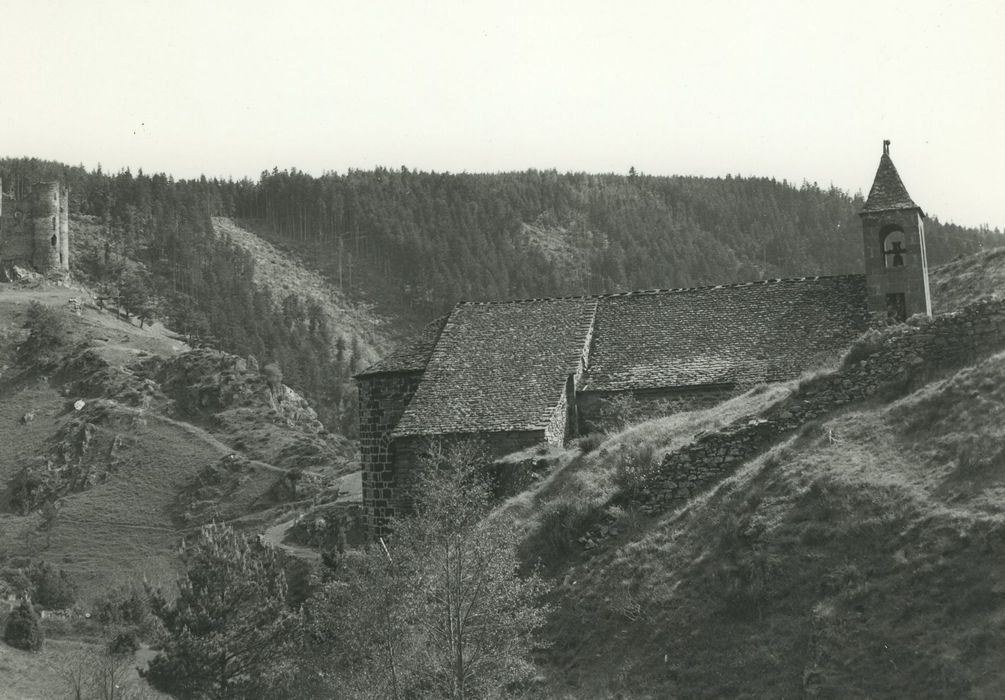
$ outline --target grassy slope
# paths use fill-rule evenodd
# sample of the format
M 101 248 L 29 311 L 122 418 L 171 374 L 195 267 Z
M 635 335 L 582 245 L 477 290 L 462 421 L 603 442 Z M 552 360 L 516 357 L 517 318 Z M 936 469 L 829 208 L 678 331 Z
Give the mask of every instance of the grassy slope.
M 547 694 L 592 695 L 617 690 L 632 696 L 880 697 L 1000 697 L 1005 691 L 1005 675 L 998 664 L 1005 651 L 1005 454 L 1000 447 L 1005 436 L 1005 356 L 999 356 L 888 406 L 875 406 L 833 418 L 752 463 L 717 490 L 564 574 L 547 634 L 554 645 L 543 659 L 551 674 Z M 972 400 L 973 391 L 983 392 L 979 406 Z
M 1002 697 L 1005 687 L 1005 537 L 1005 353 L 933 383 L 893 403 L 862 406 L 808 427 L 682 510 L 655 518 L 621 516 L 621 532 L 597 550 L 562 552 L 532 534 L 558 502 L 604 502 L 617 489 L 611 477 L 621 450 L 656 453 L 689 442 L 695 434 L 781 398 L 784 387 L 744 396 L 714 409 L 643 424 L 609 439 L 590 455 L 573 457 L 537 489 L 511 500 L 503 511 L 529 531 L 524 553 L 566 555 L 551 572 L 557 587 L 546 635 L 552 646 L 541 653 L 542 697 Z M 995 282 L 1005 268 L 1005 254 L 986 254 L 954 264 L 973 280 L 954 287 L 951 271 L 935 270 L 933 280 L 947 280 L 937 301 L 946 309 L 1003 289 Z
M 0 387 L 0 554 L 41 557 L 69 571 L 81 587 L 81 598 L 85 603 L 117 583 L 145 578 L 158 585 L 174 581 L 177 545 L 188 528 L 176 518 L 178 492 L 197 477 L 203 469 L 236 450 L 232 442 L 248 442 L 245 453 L 254 460 L 298 446 L 304 436 L 260 413 L 257 425 L 244 424 L 211 433 L 204 427 L 162 413 L 169 408 L 156 403 L 148 409 L 139 409 L 108 400 L 91 400 L 80 415 L 71 408 L 76 395 L 66 392 L 70 378 L 20 374 L 14 364 L 14 348 L 23 336 L 22 314 L 32 300 L 62 308 L 70 298 L 86 298 L 86 291 L 61 288 L 24 289 L 6 285 L 0 286 L 0 364 L 5 367 Z M 120 435 L 114 458 L 118 465 L 108 479 L 84 491 L 63 496 L 51 530 L 44 530 L 39 512 L 24 515 L 12 509 L 9 497 L 10 481 L 24 457 L 47 454 L 60 430 L 75 418 L 86 415 L 96 427 L 87 460 L 113 460 L 108 446 Z M 114 367 L 125 367 L 148 356 L 172 357 L 188 349 L 160 328 L 141 329 L 95 309 L 85 309 L 80 317 L 71 316 L 74 338 L 85 342 Z M 224 517 L 246 516 L 253 501 L 265 495 L 285 471 L 259 461 L 252 461 L 237 490 L 227 496 L 220 510 Z M 33 410 L 35 419 L 22 424 L 21 417 Z M 245 424 L 251 408 L 241 408 Z
M 1005 294 L 1005 247 L 987 250 L 971 256 L 963 257 L 931 270 L 930 279 L 935 314 L 954 310 L 974 300 L 994 294 Z

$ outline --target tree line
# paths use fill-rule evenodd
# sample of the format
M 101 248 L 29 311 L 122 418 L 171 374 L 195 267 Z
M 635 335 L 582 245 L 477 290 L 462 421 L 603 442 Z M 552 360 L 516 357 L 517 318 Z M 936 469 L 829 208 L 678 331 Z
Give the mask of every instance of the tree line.
M 571 173 L 533 170 L 498 174 L 453 174 L 381 169 L 312 176 L 295 169 L 264 171 L 258 180 L 221 183 L 219 205 L 232 216 L 259 223 L 273 236 L 300 247 L 342 287 L 377 295 L 395 313 L 429 317 L 443 312 L 459 299 L 486 299 L 608 292 L 630 289 L 691 286 L 776 277 L 852 273 L 863 270 L 860 217 L 862 197 L 807 182 L 798 187 L 768 178 L 729 176 L 723 178 Z M 1004 242 L 998 230 L 966 228 L 931 218 L 926 224 L 931 265 Z

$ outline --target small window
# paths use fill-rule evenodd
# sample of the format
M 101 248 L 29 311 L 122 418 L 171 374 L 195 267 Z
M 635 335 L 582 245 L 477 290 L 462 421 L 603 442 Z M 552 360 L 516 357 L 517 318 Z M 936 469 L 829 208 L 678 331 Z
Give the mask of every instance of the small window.
M 886 303 L 887 317 L 893 320 L 900 321 L 905 321 L 907 317 L 906 308 L 906 303 L 905 294 L 901 293 L 886 294 Z
M 57 244 L 57 236 L 53 235 L 50 240 L 51 245 L 54 249 L 55 248 Z
M 905 256 L 906 252 L 904 231 L 895 228 L 883 237 L 883 247 L 884 263 L 886 268 L 900 267 L 904 266 Z
M 55 231 L 57 230 L 57 217 L 53 216 L 55 217 L 52 217 L 52 230 Z

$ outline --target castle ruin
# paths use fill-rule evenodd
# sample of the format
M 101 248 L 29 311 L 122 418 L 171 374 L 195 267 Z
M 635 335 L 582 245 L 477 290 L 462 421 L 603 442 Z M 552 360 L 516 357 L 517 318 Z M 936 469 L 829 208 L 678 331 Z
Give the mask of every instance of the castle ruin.
M 6 272 L 17 266 L 33 270 L 41 275 L 69 270 L 69 188 L 57 182 L 39 182 L 31 187 L 26 197 L 16 198 L 14 194 L 3 191 L 3 183 L 0 179 L 0 268 Z

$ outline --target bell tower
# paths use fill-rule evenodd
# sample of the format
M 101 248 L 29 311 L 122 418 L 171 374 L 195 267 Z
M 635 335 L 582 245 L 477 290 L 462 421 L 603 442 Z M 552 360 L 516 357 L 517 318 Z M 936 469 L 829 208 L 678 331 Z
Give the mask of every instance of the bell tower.
M 924 232 L 924 212 L 910 197 L 890 156 L 890 140 L 883 140 L 883 152 L 875 178 L 865 204 L 860 214 L 862 220 L 868 309 L 899 321 L 918 313 L 932 316 Z

